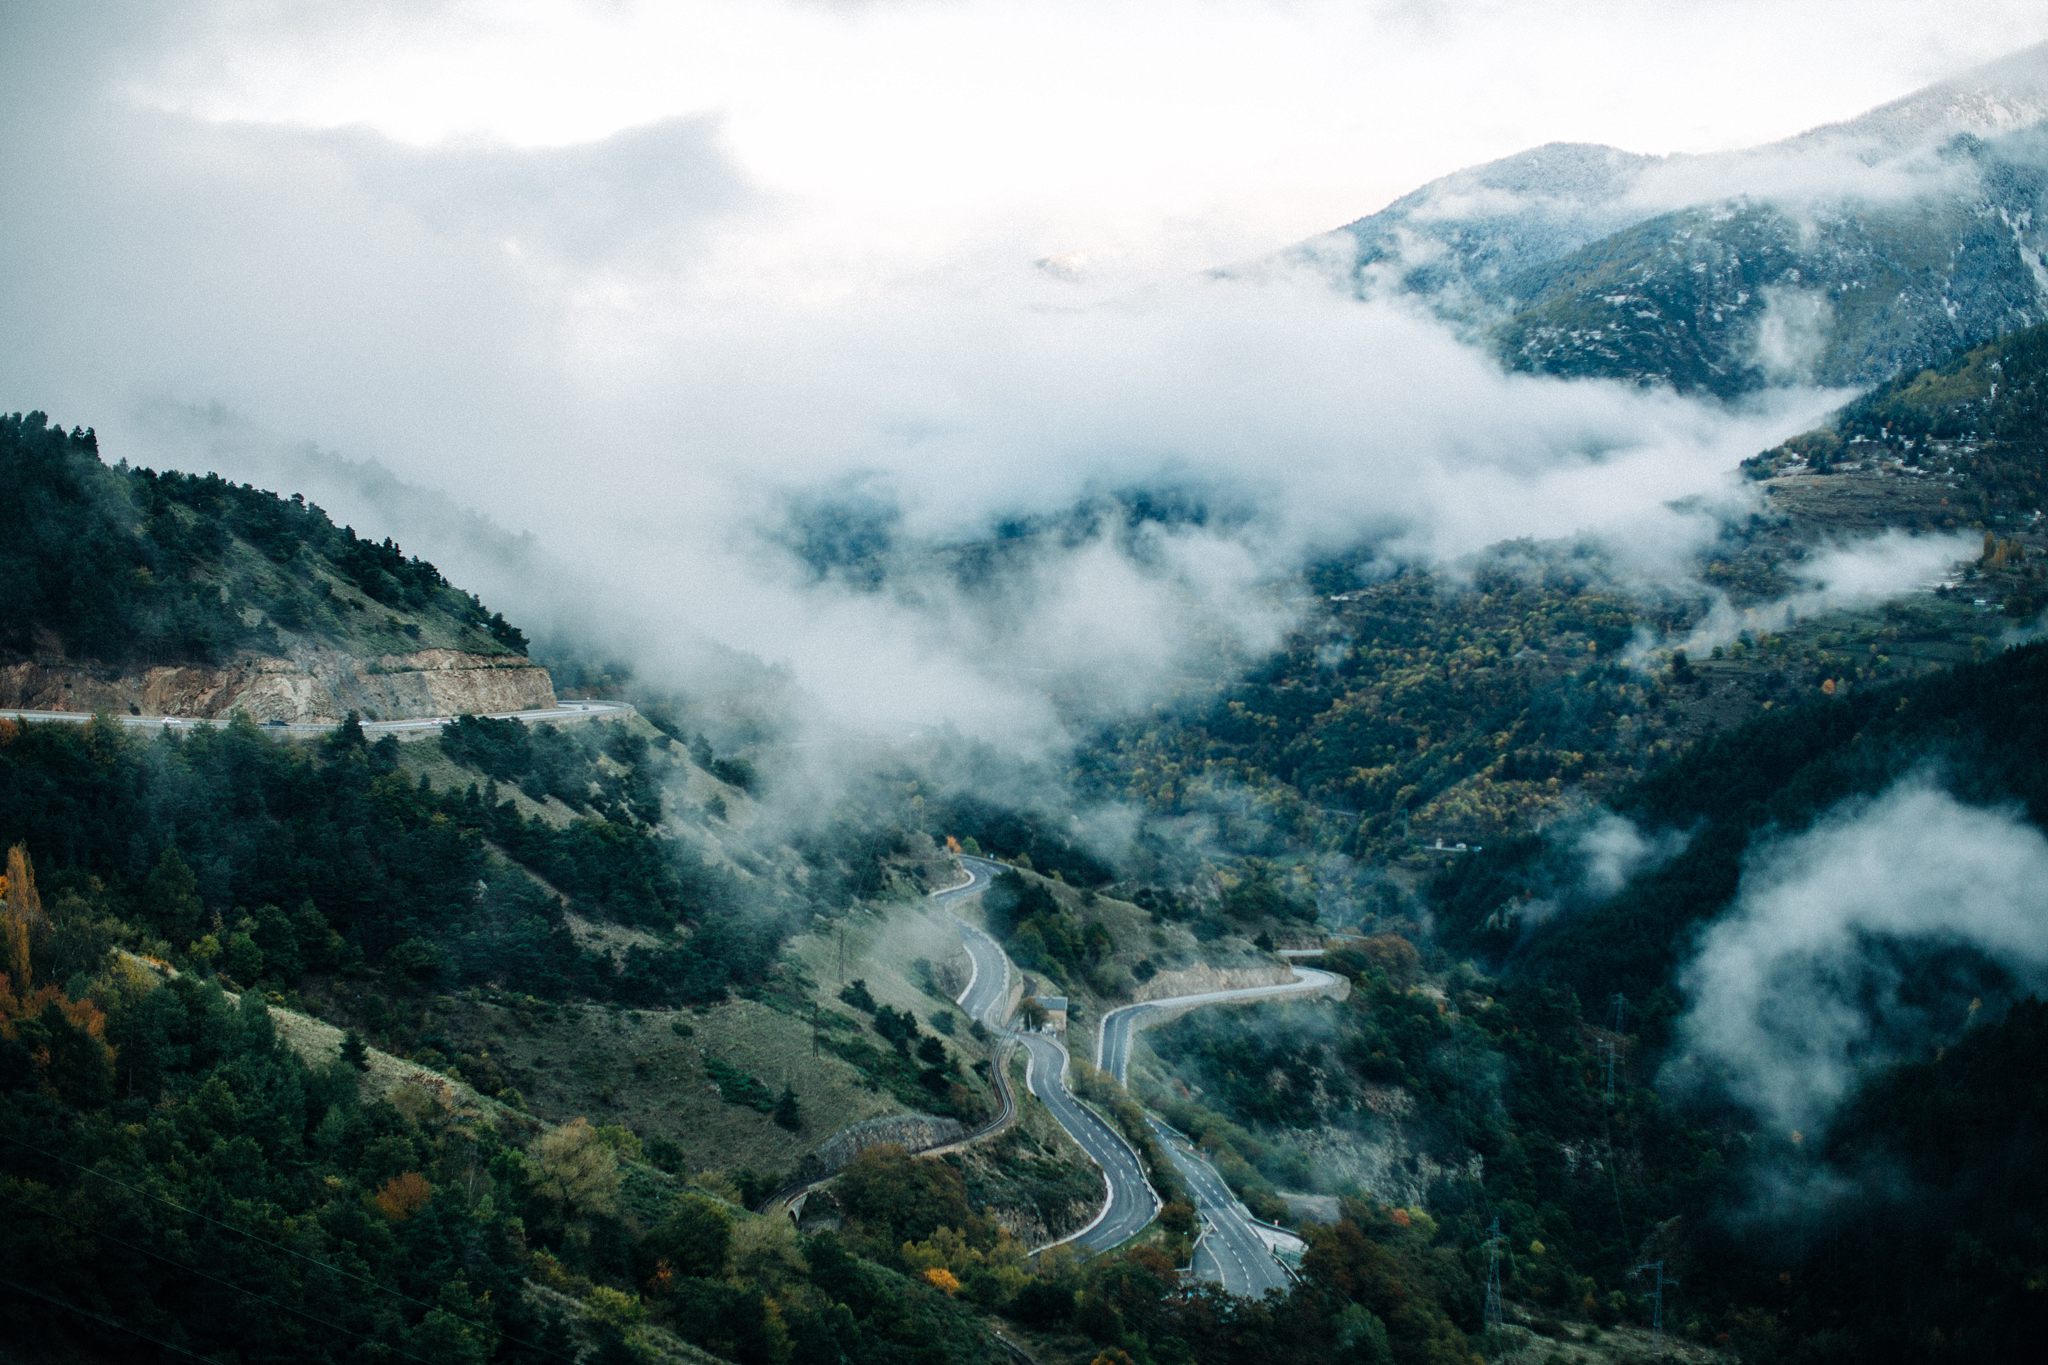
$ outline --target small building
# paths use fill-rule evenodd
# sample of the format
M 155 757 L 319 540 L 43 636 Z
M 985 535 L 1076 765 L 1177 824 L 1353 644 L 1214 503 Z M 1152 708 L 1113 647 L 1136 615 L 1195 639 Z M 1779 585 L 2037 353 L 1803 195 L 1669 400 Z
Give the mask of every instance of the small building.
M 1052 1033 L 1064 1034 L 1068 1024 L 1069 1001 L 1065 996 L 1038 996 L 1037 1002 L 1046 1015 L 1040 1031 Z

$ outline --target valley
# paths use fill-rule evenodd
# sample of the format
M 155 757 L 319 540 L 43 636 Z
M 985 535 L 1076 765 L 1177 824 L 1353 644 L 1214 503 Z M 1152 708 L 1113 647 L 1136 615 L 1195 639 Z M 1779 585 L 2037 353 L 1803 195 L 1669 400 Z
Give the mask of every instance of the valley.
M 867 103 L 780 96 L 806 154 L 738 173 L 762 126 L 670 90 L 759 59 L 713 46 L 650 83 L 552 23 L 541 66 L 592 109 L 665 112 L 595 138 L 538 123 L 432 134 L 342 118 L 365 40 L 345 25 L 275 69 L 265 44 L 308 41 L 284 15 L 153 75 L 223 72 L 206 101 L 88 83 L 0 135 L 43 167 L 0 218 L 53 260 L 112 231 L 153 243 L 50 273 L 77 319 L 18 282 L 0 303 L 26 323 L 0 449 L 0 1281 L 0 1359 L 757 1365 L 1269 1365 L 1967 1362 L 2029 1358 L 2048 1272 L 2048 43 L 2023 49 L 1789 138 L 1667 155 L 1561 141 L 1442 175 L 1329 233 L 1261 228 L 1257 253 L 1188 208 L 1174 256 L 1048 247 L 1075 222 L 1111 243 L 1157 231 L 1076 204 L 1136 191 L 1136 144 L 1043 203 L 1016 188 L 1095 148 L 1049 117 L 1022 155 L 962 115 L 1003 92 L 889 66 L 914 20 L 863 5 L 755 35 L 805 84 L 863 70 L 947 129 L 911 227 L 877 173 Z M 1205 161 L 1166 126 L 1208 117 L 1208 84 L 1139 129 L 1165 165 Z M 974 6 L 913 22 L 980 33 L 989 61 L 1033 46 Z M 305 246 L 280 275 L 225 269 L 240 232 Z M 390 18 L 408 89 L 467 40 L 420 47 Z M 66 148 L 103 154 L 104 200 L 80 195 Z M 1001 180 L 1001 231 L 947 218 Z M 0 24 L 44 57 L 67 22 Z M 342 434 L 350 455 L 275 432 Z

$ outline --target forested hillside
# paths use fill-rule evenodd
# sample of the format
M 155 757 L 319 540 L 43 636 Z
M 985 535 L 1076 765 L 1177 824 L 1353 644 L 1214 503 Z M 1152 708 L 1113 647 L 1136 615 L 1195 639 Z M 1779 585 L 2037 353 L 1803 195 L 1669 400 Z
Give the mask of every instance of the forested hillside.
M 2017 803 L 2034 825 L 2048 830 L 2048 779 L 2039 758 L 2048 751 L 2048 646 L 2035 644 L 1914 683 L 1780 709 L 1693 749 L 1613 798 L 1612 808 L 1647 829 L 1685 832 L 1684 851 L 1620 884 L 1589 891 L 1557 841 L 1533 835 L 1459 862 L 1439 880 L 1431 895 L 1449 942 L 1505 964 L 1508 975 L 1570 986 L 1586 999 L 1602 999 L 1619 990 L 1642 1000 L 1665 984 L 1698 923 L 1719 913 L 1735 893 L 1745 857 L 1761 839 L 1792 837 L 1847 799 L 1872 796 L 1905 776 L 1930 773 L 1961 800 L 1979 804 Z M 1542 923 L 1523 924 L 1516 907 L 1540 901 L 1546 906 Z
M 0 656 L 47 655 L 119 666 L 217 662 L 239 651 L 278 653 L 297 640 L 369 654 L 440 647 L 482 654 L 524 654 L 524 635 L 422 560 L 333 524 L 320 508 L 218 478 L 102 464 L 93 432 L 78 427 L 67 433 L 38 413 L 0 416 L 0 478 L 16 511 L 14 529 L 0 547 Z
M 1572 826 L 1455 859 L 1425 897 L 1441 938 L 1418 949 L 1393 933 L 1346 945 L 1326 960 L 1354 982 L 1342 1006 L 1196 1014 L 1157 1032 L 1138 1086 L 1268 1216 L 1286 1216 L 1281 1192 L 1344 1196 L 1343 1212 L 1385 1241 L 1428 1248 L 1426 1279 L 1454 1303 L 1466 1296 L 1494 1217 L 1505 1235 L 1504 1284 L 1536 1337 L 1579 1341 L 1587 1325 L 1640 1322 L 1638 1268 L 1656 1260 L 1685 1288 L 1666 1306 L 1688 1337 L 1728 1345 L 1744 1359 L 1969 1361 L 2021 1354 L 2048 1245 L 2030 1213 L 2043 1197 L 2042 1007 L 1999 949 L 1981 946 L 1955 907 L 1924 906 L 1926 939 L 1868 940 L 1879 981 L 1897 981 L 1899 1018 L 1872 1025 L 1868 1076 L 1819 1133 L 1772 1132 L 1740 1105 L 1677 1081 L 1690 1038 L 1686 973 L 1707 925 L 1729 918 L 1764 856 L 1904 782 L 1931 781 L 1967 810 L 2018 812 L 2038 836 L 2048 825 L 2039 755 L 2048 751 L 2048 647 L 2034 645 L 1918 682 L 1776 710 L 1659 766 L 1611 803 L 1640 830 L 1638 871 L 1618 881 L 1588 870 L 1589 846 Z M 1821 959 L 1854 1001 L 1861 964 Z M 2047 893 L 2031 885 L 2007 911 L 2025 923 Z M 1814 1002 L 1785 1001 L 1783 1028 Z M 1880 1060 L 1903 1043 L 1903 1065 Z
M 1990 654 L 2004 633 L 2048 606 L 2041 393 L 2048 392 L 2048 328 L 2033 328 L 1952 356 L 1938 369 L 1907 373 L 1843 409 L 1827 425 L 1746 461 L 1745 472 L 1765 485 L 1756 511 L 1728 522 L 1693 558 L 1695 586 L 1636 582 L 1596 545 L 1512 543 L 1475 556 L 1458 571 L 1379 563 L 1371 554 L 1324 563 L 1305 576 L 1315 603 L 1277 651 L 1226 684 L 1106 734 L 1080 760 L 1085 779 L 1172 810 L 1217 815 L 1242 850 L 1271 854 L 1285 842 L 1395 858 L 1438 840 L 1482 844 L 1515 837 L 1587 797 L 1602 799 L 1701 737 L 1810 696 L 1892 683 Z M 1879 602 L 1835 605 L 1804 589 L 1830 554 L 1888 533 L 1986 535 L 1933 585 L 1918 582 Z
M 1767 478 L 1792 472 L 1832 473 L 1846 468 L 1893 469 L 1906 479 L 1933 483 L 1950 495 L 1955 509 L 2006 535 L 2036 529 L 2048 492 L 2048 325 L 2012 333 L 1948 358 L 1941 365 L 1900 375 L 1846 406 L 1821 430 L 1798 437 L 1745 463 L 1752 477 Z

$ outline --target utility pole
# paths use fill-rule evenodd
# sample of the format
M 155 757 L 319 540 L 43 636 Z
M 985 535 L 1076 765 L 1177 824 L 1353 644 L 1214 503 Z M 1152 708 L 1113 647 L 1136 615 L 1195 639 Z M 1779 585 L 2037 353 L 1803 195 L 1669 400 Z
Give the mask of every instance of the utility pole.
M 1601 1042 L 1603 1058 L 1603 1103 L 1611 1105 L 1613 1099 L 1615 1075 L 1618 1056 L 1619 1040 L 1624 1030 L 1626 1003 L 1624 995 L 1617 992 L 1612 998 L 1612 1021 L 1610 1030 L 1611 1036 Z
M 1492 1221 L 1487 1241 L 1488 1264 L 1483 1313 L 1484 1335 L 1490 1346 L 1496 1349 L 1500 1346 L 1504 1324 L 1504 1304 L 1501 1285 L 1500 1264 L 1501 1249 L 1503 1240 L 1497 1215 Z
M 1652 1288 L 1641 1296 L 1651 1304 L 1653 1333 L 1652 1346 L 1653 1355 L 1661 1358 L 1664 1321 L 1664 1290 L 1669 1285 L 1677 1285 L 1679 1281 L 1666 1277 L 1664 1260 L 1641 1263 L 1631 1272 L 1632 1276 L 1649 1276 L 1652 1280 Z

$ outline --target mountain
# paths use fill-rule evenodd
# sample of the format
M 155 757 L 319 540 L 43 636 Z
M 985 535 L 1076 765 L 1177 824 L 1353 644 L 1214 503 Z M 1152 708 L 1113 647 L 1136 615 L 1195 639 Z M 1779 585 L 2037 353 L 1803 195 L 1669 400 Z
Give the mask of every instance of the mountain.
M 2048 393 L 2048 326 L 2033 326 L 1896 375 L 1812 430 L 1744 462 L 1761 495 L 1752 512 L 1697 553 L 1693 589 L 1633 585 L 1590 546 L 1518 542 L 1495 547 L 1452 572 L 1341 559 L 1310 571 L 1316 603 L 1270 657 L 1145 719 L 1110 729 L 1080 763 L 1087 780 L 1178 813 L 1212 815 L 1240 851 L 1266 856 L 1317 846 L 1380 862 L 1438 863 L 1435 841 L 1489 845 L 1619 789 L 1696 741 L 1825 688 L 1844 691 L 1901 682 L 1984 656 L 2048 605 L 2043 395 Z M 1814 585 L 1918 544 L 1935 556 L 1923 575 L 1857 601 L 1816 591 Z M 1830 559 L 1852 545 L 1868 546 L 1868 558 Z
M 258 720 L 335 721 L 351 709 L 373 719 L 544 708 L 555 701 L 548 673 L 527 659 L 524 635 L 417 557 L 336 526 L 319 507 L 220 479 L 104 464 L 93 432 L 50 425 L 41 412 L 0 417 L 0 478 L 16 502 L 15 532 L 0 544 L 0 579 L 10 586 L 0 605 L 0 707 L 218 717 L 242 709 Z
M 1556 143 L 1446 177 L 1297 250 L 1296 257 L 1333 263 L 1359 295 L 1414 294 L 1523 371 L 1656 382 L 1729 397 L 1777 382 L 1864 385 L 2048 316 L 2048 133 L 2048 44 L 2039 45 L 1851 119 L 1762 147 L 1708 155 L 1643 156 L 1601 146 Z
M 1846 406 L 1823 426 L 1743 462 L 1746 474 L 1762 482 L 1774 504 L 1791 509 L 1854 505 L 1892 525 L 1922 527 L 1964 519 L 1988 532 L 1986 572 L 1973 582 L 1973 599 L 2023 621 L 2048 605 L 2048 571 L 2042 566 L 2038 538 L 2048 500 L 2048 325 L 1994 339 L 1935 366 L 1896 377 Z

